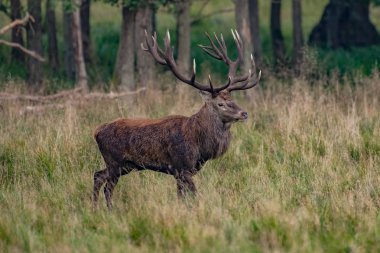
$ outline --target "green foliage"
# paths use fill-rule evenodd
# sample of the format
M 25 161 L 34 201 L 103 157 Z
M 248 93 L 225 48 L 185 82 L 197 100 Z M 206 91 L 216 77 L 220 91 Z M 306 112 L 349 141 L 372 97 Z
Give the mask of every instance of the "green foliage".
M 91 30 L 93 55 L 95 59 L 87 68 L 91 85 L 106 84 L 101 88 L 110 89 L 109 84 L 112 80 L 119 41 L 121 16 L 119 6 L 114 6 L 121 2 L 116 0 L 102 0 L 92 2 Z M 222 62 L 211 59 L 196 45 L 209 43 L 204 35 L 205 30 L 209 32 L 223 33 L 228 47 L 228 51 L 232 58 L 236 57 L 236 51 L 234 43 L 229 31 L 235 26 L 234 16 L 233 12 L 216 15 L 209 18 L 200 20 L 191 29 L 191 57 L 197 60 L 199 79 L 211 73 L 216 78 L 224 79 L 227 68 Z M 336 50 L 314 49 L 316 58 L 315 67 L 322 76 L 326 73 L 329 75 L 338 72 L 340 76 L 351 75 L 350 80 L 353 80 L 352 76 L 359 72 L 369 76 L 374 69 L 379 69 L 380 45 L 366 48 L 353 48 L 346 50 Z M 138 8 L 147 3 L 154 4 L 158 8 L 157 19 L 157 26 L 159 42 L 162 46 L 162 39 L 166 29 L 170 28 L 173 46 L 176 42 L 175 19 L 172 9 L 172 1 L 166 0 L 144 1 L 128 0 L 122 3 L 133 8 Z M 22 87 L 24 86 L 17 81 L 26 79 L 26 64 L 12 61 L 9 48 L 0 46 L 0 89 L 4 87 L 4 83 L 10 80 L 14 80 Z M 264 64 L 269 71 L 272 61 L 272 52 L 269 25 L 270 1 L 260 1 L 260 25 L 262 45 L 264 57 Z M 313 27 L 317 23 L 328 0 L 318 1 L 308 0 L 303 2 L 303 21 L 305 40 Z M 44 67 L 47 81 L 45 82 L 46 92 L 51 93 L 61 89 L 67 89 L 74 85 L 72 81 L 66 79 L 62 63 L 60 71 L 52 72 L 47 63 Z M 204 1 L 196 1 L 192 2 L 191 14 L 193 18 L 203 14 L 208 14 L 220 9 L 233 8 L 233 2 L 229 0 L 210 0 L 200 13 Z M 290 60 L 292 53 L 292 42 L 291 1 L 284 1 L 282 12 L 282 26 L 286 44 L 287 56 Z M 61 64 L 63 53 L 62 20 L 60 13 L 63 4 L 64 9 L 69 10 L 73 8 L 70 0 L 56 0 L 58 36 Z M 45 33 L 43 40 L 46 58 L 47 38 Z M 9 18 L 0 15 L 0 21 L 8 22 Z M 373 8 L 373 17 L 377 16 L 379 8 Z M 312 78 L 319 77 L 319 74 L 312 74 Z M 376 19 L 372 18 L 376 25 L 380 25 Z M 160 72 L 166 71 L 166 68 L 159 68 Z
M 321 64 L 327 73 L 330 73 L 337 70 L 340 74 L 351 74 L 356 71 L 359 71 L 365 75 L 370 75 L 374 68 L 380 71 L 380 46 L 370 46 L 372 47 L 360 48 L 351 48 L 346 50 L 342 49 L 333 50 L 321 49 L 317 49 L 318 62 Z
M 380 6 L 380 0 L 371 0 L 372 3 L 376 6 Z

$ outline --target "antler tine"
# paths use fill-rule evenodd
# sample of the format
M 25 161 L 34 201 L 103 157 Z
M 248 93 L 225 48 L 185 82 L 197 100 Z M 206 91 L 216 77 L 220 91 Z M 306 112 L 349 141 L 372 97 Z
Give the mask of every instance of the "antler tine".
M 238 57 L 233 61 L 228 57 L 227 48 L 222 34 L 218 37 L 214 31 L 214 38 L 216 42 L 213 40 L 207 32 L 205 33 L 210 43 L 210 46 L 199 45 L 207 54 L 216 59 L 221 60 L 227 65 L 229 66 L 229 70 L 228 74 L 231 80 L 228 80 L 223 87 L 227 87 L 236 83 L 242 82 L 246 81 L 251 78 L 251 74 L 247 74 L 240 76 L 236 76 L 237 69 L 239 65 L 243 59 L 243 44 L 239 34 L 236 30 L 230 29 L 238 51 Z
M 250 56 L 251 64 L 253 72 L 253 75 L 256 75 L 256 66 L 252 53 Z
M 238 50 L 238 57 L 236 61 L 236 62 L 241 63 L 243 59 L 243 46 L 242 42 L 240 38 L 240 36 L 236 30 L 231 29 L 231 32 L 233 36 L 234 40 Z
M 164 51 L 158 46 L 156 33 L 153 34 L 152 38 L 153 44 L 149 43 L 147 31 L 145 31 L 145 37 L 146 47 L 143 42 L 141 45 L 142 50 L 149 52 L 157 62 L 163 65 L 167 65 L 176 77 L 183 82 L 188 84 L 198 89 L 212 93 L 214 95 L 223 90 L 229 91 L 248 89 L 254 87 L 259 82 L 261 75 L 261 71 L 257 77 L 256 75 L 256 65 L 251 54 L 251 63 L 253 71 L 249 70 L 248 74 L 236 77 L 235 76 L 237 68 L 242 59 L 242 51 L 243 45 L 240 37 L 236 30 L 235 31 L 231 30 L 235 43 L 237 47 L 239 56 L 234 62 L 230 60 L 227 54 L 227 49 L 222 33 L 219 40 L 219 38 L 214 32 L 214 36 L 218 46 L 214 42 L 207 32 L 206 35 L 210 42 L 210 46 L 199 45 L 203 50 L 211 56 L 219 60 L 223 60 L 229 67 L 228 81 L 222 86 L 215 89 L 212 83 L 211 76 L 209 76 L 209 87 L 206 86 L 196 81 L 196 63 L 194 58 L 193 61 L 193 67 L 191 76 L 188 78 L 181 74 L 174 59 L 169 30 L 167 30 L 166 35 L 164 39 L 165 51 Z
M 171 43 L 170 35 L 169 30 L 167 30 L 166 35 L 164 40 L 165 48 L 165 56 L 166 62 L 170 65 L 176 66 L 176 65 L 173 54 L 173 50 L 170 43 Z
M 225 48 L 227 54 L 227 49 L 224 39 L 223 35 L 221 32 L 220 36 L 223 47 L 224 48 Z
M 143 41 L 140 45 L 143 51 L 149 51 L 149 49 L 145 47 L 144 46 Z M 148 40 L 147 42 L 148 35 L 146 29 L 144 31 L 145 33 L 146 43 L 148 46 L 149 48 Z
M 261 75 L 262 73 L 260 69 L 259 73 L 256 78 L 254 82 L 253 82 L 249 85 L 243 88 L 245 89 L 249 89 L 256 86 L 259 82 L 261 78 Z
M 259 73 L 256 78 L 252 81 L 248 81 L 243 85 L 242 86 L 242 87 L 235 89 L 231 89 L 231 91 L 234 90 L 245 90 L 255 87 L 259 82 L 261 78 L 261 73 L 262 73 L 260 69 Z
M 236 29 L 235 28 L 235 33 L 238 41 L 240 45 L 240 47 L 243 47 L 243 45 L 240 35 Z
M 204 50 L 207 54 L 214 58 L 219 59 L 217 60 L 222 60 L 222 57 L 219 56 L 212 52 L 214 52 L 214 51 L 212 47 L 208 46 L 206 46 L 199 44 L 198 46 Z
M 230 86 L 227 90 L 230 92 L 236 90 L 244 90 L 252 88 L 258 84 L 260 80 L 261 76 L 261 70 L 260 70 L 258 75 L 256 74 L 257 70 L 256 71 L 256 66 L 253 55 L 251 53 L 250 57 L 251 67 L 248 74 L 249 75 L 243 76 L 247 78 L 244 80 L 243 78 L 240 80 L 235 79 L 233 85 Z
M 140 46 L 143 51 L 149 51 L 149 49 L 145 48 L 143 43 L 141 43 Z
M 200 83 L 195 80 L 196 76 L 196 67 L 195 58 L 193 61 L 193 70 L 190 78 L 186 77 L 178 70 L 177 65 L 174 59 L 173 53 L 173 49 L 170 43 L 171 42 L 170 35 L 169 31 L 167 30 L 164 40 L 165 52 L 158 46 L 157 39 L 157 35 L 155 32 L 152 37 L 153 45 L 149 43 L 147 32 L 145 32 L 146 47 L 142 42 L 141 48 L 145 51 L 149 52 L 157 62 L 163 65 L 167 65 L 174 75 L 180 80 L 185 83 L 189 84 L 197 89 L 209 92 L 214 95 L 221 91 L 225 89 L 230 85 L 231 81 L 230 81 L 225 85 L 221 87 L 217 88 L 213 88 L 212 82 L 209 87 Z M 203 49 L 212 53 L 217 54 L 216 57 L 221 57 L 221 54 L 214 44 L 213 47 L 204 47 Z
M 166 64 L 166 60 L 162 59 L 158 52 L 162 50 L 158 47 L 156 39 L 156 35 L 154 36 L 152 36 L 153 44 L 154 45 L 150 45 L 148 38 L 148 34 L 146 30 L 145 31 L 145 38 L 146 46 L 147 46 L 146 48 L 142 42 L 141 44 L 141 48 L 145 51 L 149 52 L 153 57 L 159 64 L 164 65 Z
M 253 55 L 251 54 L 250 56 L 251 68 L 248 73 L 248 74 L 243 76 L 239 78 L 235 78 L 233 81 L 232 85 L 227 89 L 229 92 L 236 90 L 244 90 L 249 89 L 257 85 L 258 84 L 261 77 L 261 71 L 259 71 L 259 75 L 257 76 L 256 64 L 255 63 Z M 240 38 L 237 32 L 235 32 L 236 36 L 236 41 L 238 42 Z
M 260 70 L 258 75 L 255 74 L 257 73 L 252 74 L 250 70 L 249 73 L 251 77 L 247 80 L 242 83 L 239 84 L 241 85 L 237 85 L 231 86 L 228 88 L 227 89 L 229 92 L 237 90 L 246 90 L 255 87 L 259 82 L 261 78 L 261 70 Z M 255 76 L 256 76 L 256 78 L 252 78 Z
M 228 80 L 226 84 L 221 87 L 214 89 L 214 93 L 218 93 L 223 90 L 227 89 L 231 84 L 232 83 L 232 79 L 229 75 L 228 78 Z
M 194 57 L 193 62 L 193 66 L 191 80 L 190 79 L 191 83 L 194 83 L 196 74 L 196 62 Z
M 214 90 L 211 78 L 210 74 L 208 77 L 209 83 L 211 89 L 213 94 L 214 94 Z
M 212 40 L 210 36 L 207 32 L 205 33 L 209 41 L 211 46 L 208 48 L 211 50 L 217 55 L 218 55 L 219 58 L 217 59 L 225 61 L 225 58 L 222 52 L 218 48 L 215 44 L 213 40 Z
M 152 38 L 154 45 L 158 45 L 157 40 L 157 34 L 155 31 L 152 36 Z M 157 46 L 157 50 L 159 55 L 162 56 L 166 55 L 165 54 L 161 48 Z
M 228 56 L 227 53 L 227 49 L 220 41 L 215 32 L 214 31 L 214 36 L 218 44 L 220 49 L 221 49 L 221 53 L 223 56 L 224 61 L 227 63 L 231 62 L 231 61 Z

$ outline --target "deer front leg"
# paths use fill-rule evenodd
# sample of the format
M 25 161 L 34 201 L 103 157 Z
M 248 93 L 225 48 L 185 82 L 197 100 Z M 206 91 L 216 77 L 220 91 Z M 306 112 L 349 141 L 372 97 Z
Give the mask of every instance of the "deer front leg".
M 192 175 L 189 173 L 185 173 L 187 172 L 179 174 L 175 177 L 177 182 L 177 190 L 178 198 L 183 199 L 186 197 L 189 192 L 193 196 L 197 195 L 196 194 L 196 188 L 192 178 Z

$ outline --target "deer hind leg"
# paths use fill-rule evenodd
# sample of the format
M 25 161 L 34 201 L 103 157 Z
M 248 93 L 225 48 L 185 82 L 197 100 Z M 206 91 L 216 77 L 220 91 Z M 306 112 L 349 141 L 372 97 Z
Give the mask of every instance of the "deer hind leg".
M 124 167 L 126 168 L 119 168 L 110 172 L 106 180 L 106 184 L 104 188 L 104 192 L 108 209 L 111 210 L 112 208 L 112 197 L 114 189 L 117 184 L 120 177 L 120 176 L 125 175 L 131 172 L 133 168 L 129 166 Z
M 94 173 L 94 179 L 93 198 L 93 207 L 96 208 L 98 202 L 99 194 L 100 189 L 105 182 L 106 182 L 108 175 L 108 173 L 107 168 L 102 170 L 101 170 Z
M 119 179 L 120 175 L 113 175 L 109 177 L 108 176 L 106 184 L 104 188 L 104 192 L 108 209 L 111 210 L 112 208 L 112 199 L 113 191 Z
M 184 174 L 183 174 L 176 176 L 177 186 L 177 190 L 178 198 L 183 199 L 190 193 L 193 196 L 197 195 L 196 194 L 196 188 L 191 175 L 186 173 Z

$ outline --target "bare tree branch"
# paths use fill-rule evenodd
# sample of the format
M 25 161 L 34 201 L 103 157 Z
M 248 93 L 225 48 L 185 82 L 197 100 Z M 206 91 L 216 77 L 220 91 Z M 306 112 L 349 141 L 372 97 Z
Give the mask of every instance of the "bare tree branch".
M 0 92 L 0 100 L 14 100 L 32 102 L 44 103 L 49 102 L 60 99 L 66 97 L 68 97 L 76 95 L 81 91 L 81 88 L 75 88 L 77 89 L 63 91 L 56 94 L 45 96 L 41 96 L 25 95 L 15 94 L 4 92 Z
M 19 44 L 3 40 L 0 39 L 0 46 L 1 44 L 12 47 L 17 48 L 26 54 L 42 62 L 44 62 L 46 61 L 45 58 L 44 58 L 35 52 L 27 49 Z
M 57 100 L 61 99 L 74 100 L 91 100 L 96 99 L 113 99 L 120 98 L 125 96 L 134 95 L 146 90 L 145 86 L 135 91 L 128 92 L 114 93 L 113 92 L 109 93 L 94 92 L 85 94 L 82 94 L 82 88 L 79 87 L 75 89 L 63 91 L 56 94 L 44 96 L 25 95 L 9 93 L 5 92 L 0 92 L 0 101 L 21 101 L 39 103 L 52 103 Z
M 17 43 L 11 42 L 4 40 L 0 39 L 0 44 L 8 46 L 15 48 L 17 48 L 20 50 L 24 53 L 42 62 L 46 61 L 45 60 L 42 56 L 35 52 L 28 49 Z M 22 19 L 17 19 L 0 29 L 0 35 L 2 35 L 8 31 L 9 30 L 17 26 L 24 26 L 28 24 L 29 21 L 34 22 L 34 18 L 28 13 L 26 13 L 26 16 Z
M 199 9 L 196 15 L 194 16 L 201 16 L 201 15 L 203 12 L 206 6 L 209 4 L 210 0 L 204 0 L 206 1 L 202 1 L 201 7 Z
M 69 94 L 73 95 L 75 94 L 77 95 L 72 97 L 63 103 L 54 103 L 42 105 L 28 106 L 22 108 L 19 112 L 20 115 L 24 115 L 28 113 L 42 113 L 50 109 L 64 109 L 69 106 L 80 105 L 85 103 L 89 101 L 107 99 L 115 99 L 125 97 L 125 96 L 136 95 L 147 89 L 144 87 L 134 91 L 130 92 L 114 93 L 102 93 L 98 92 L 88 93 L 82 96 L 79 92 L 71 93 L 75 90 L 69 91 L 65 91 L 64 90 L 65 94 Z M 40 98 L 52 97 L 58 95 L 62 98 L 63 92 L 56 94 L 51 96 L 39 97 Z M 30 96 L 27 97 L 30 98 Z
M 34 22 L 34 18 L 28 13 L 26 13 L 26 16 L 22 19 L 17 19 L 12 22 L 9 24 L 0 29 L 0 35 L 2 35 L 9 30 L 17 26 L 25 26 L 30 21 Z
M 117 93 L 112 93 L 114 92 L 108 93 L 94 92 L 86 94 L 87 95 L 81 96 L 84 98 L 82 99 L 88 100 L 113 99 L 121 98 L 126 96 L 135 95 L 140 93 L 146 90 L 146 87 L 142 87 L 144 88 L 137 89 L 136 91 L 132 91 Z

